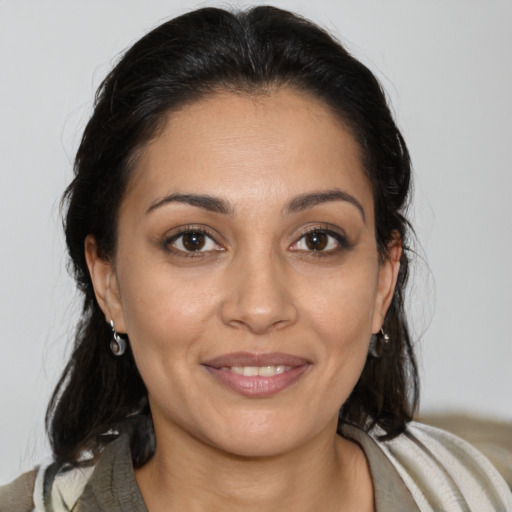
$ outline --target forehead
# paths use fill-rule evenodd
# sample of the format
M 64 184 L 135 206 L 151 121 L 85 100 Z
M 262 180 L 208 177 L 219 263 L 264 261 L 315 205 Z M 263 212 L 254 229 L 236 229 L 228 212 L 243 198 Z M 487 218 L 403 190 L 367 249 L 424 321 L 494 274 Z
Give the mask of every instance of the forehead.
M 147 203 L 171 193 L 206 193 L 210 195 L 228 196 L 231 202 L 245 205 L 283 201 L 292 196 L 319 190 L 339 188 L 357 197 L 370 215 L 373 211 L 373 199 L 370 185 L 364 170 L 360 146 L 344 123 L 324 103 L 309 95 L 292 89 L 282 88 L 270 92 L 253 95 L 221 92 L 210 95 L 168 115 L 160 131 L 142 151 L 131 179 L 125 200 L 135 195 L 138 202 Z

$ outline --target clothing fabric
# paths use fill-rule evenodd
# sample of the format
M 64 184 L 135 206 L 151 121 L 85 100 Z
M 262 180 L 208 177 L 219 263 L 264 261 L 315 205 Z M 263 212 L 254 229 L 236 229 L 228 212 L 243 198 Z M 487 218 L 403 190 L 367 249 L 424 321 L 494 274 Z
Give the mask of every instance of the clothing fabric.
M 36 469 L 23 474 L 9 484 L 4 486 L 0 486 L 0 512 L 28 512 L 33 510 L 34 505 L 33 500 L 34 486 L 38 470 Z
M 484 455 L 469 444 L 456 436 L 442 430 L 415 422 L 411 422 L 404 433 L 389 441 L 379 441 L 378 437 L 383 433 L 378 427 L 368 434 L 356 428 L 348 426 L 341 428 L 344 435 L 360 443 L 368 458 L 371 470 L 372 458 L 368 456 L 370 450 L 378 449 L 392 465 L 412 496 L 417 507 L 420 512 L 512 512 L 512 493 L 505 481 Z M 374 483 L 377 475 L 372 472 Z
M 403 434 L 390 441 L 380 441 L 379 436 L 383 433 L 378 427 L 367 433 L 353 426 L 345 425 L 341 427 L 341 434 L 359 444 L 367 457 L 374 486 L 376 512 L 512 512 L 512 493 L 497 471 L 481 453 L 457 437 L 435 428 L 412 422 Z M 48 502 L 52 502 L 54 512 L 70 511 L 85 512 L 99 511 L 120 512 L 148 512 L 135 480 L 127 436 L 122 436 L 107 446 L 100 461 L 94 466 L 84 466 L 77 468 L 58 468 L 53 465 L 39 468 L 37 476 L 32 472 L 24 475 L 12 483 L 0 489 L 0 512 L 48 512 Z

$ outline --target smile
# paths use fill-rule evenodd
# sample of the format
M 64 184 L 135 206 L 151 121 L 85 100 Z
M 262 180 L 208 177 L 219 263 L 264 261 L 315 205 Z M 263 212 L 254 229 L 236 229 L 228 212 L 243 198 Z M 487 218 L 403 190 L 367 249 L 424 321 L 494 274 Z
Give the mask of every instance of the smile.
M 246 377 L 254 377 L 258 376 L 269 377 L 283 373 L 291 370 L 293 368 L 290 366 L 286 366 L 282 365 L 274 366 L 268 365 L 270 366 L 263 366 L 259 367 L 255 366 L 244 366 L 222 367 L 221 370 L 224 371 L 229 371 L 239 375 L 242 375 Z
M 284 353 L 255 354 L 243 352 L 227 354 L 207 361 L 202 365 L 216 381 L 238 394 L 245 396 L 259 398 L 269 397 L 286 389 L 299 380 L 311 366 L 310 362 L 303 358 Z

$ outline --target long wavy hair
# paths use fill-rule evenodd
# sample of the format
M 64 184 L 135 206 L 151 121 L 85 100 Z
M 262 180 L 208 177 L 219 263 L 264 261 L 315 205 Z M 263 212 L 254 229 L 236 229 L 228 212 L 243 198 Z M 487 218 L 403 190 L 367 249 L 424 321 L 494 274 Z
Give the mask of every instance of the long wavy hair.
M 384 326 L 391 339 L 379 357 L 369 355 L 359 380 L 340 412 L 339 423 L 350 422 L 366 430 L 377 423 L 389 439 L 402 432 L 416 410 L 418 398 L 418 373 L 404 311 L 404 293 L 409 267 L 408 243 L 411 229 L 404 215 L 410 191 L 411 169 L 408 150 L 391 114 L 382 89 L 374 75 L 327 32 L 302 17 L 277 8 L 260 6 L 249 10 L 232 12 L 216 8 L 199 9 L 166 22 L 151 31 L 127 50 L 97 90 L 93 114 L 86 127 L 76 156 L 73 179 L 63 197 L 65 235 L 73 273 L 83 297 L 83 311 L 77 328 L 73 351 L 48 406 L 46 424 L 55 459 L 61 462 L 75 463 L 85 451 L 96 455 L 118 433 L 126 431 L 130 434 L 134 465 L 140 466 L 150 458 L 154 449 L 154 437 L 146 389 L 129 348 L 123 357 L 115 358 L 109 350 L 111 331 L 96 300 L 84 253 L 84 241 L 87 235 L 94 235 L 101 258 L 112 258 L 115 252 L 117 214 L 133 168 L 142 149 L 157 133 L 168 113 L 217 91 L 231 91 L 252 94 L 280 87 L 292 87 L 322 100 L 350 129 L 361 147 L 365 169 L 373 191 L 376 225 L 375 235 L 381 258 L 387 258 L 387 248 L 398 232 L 403 246 L 399 276 Z

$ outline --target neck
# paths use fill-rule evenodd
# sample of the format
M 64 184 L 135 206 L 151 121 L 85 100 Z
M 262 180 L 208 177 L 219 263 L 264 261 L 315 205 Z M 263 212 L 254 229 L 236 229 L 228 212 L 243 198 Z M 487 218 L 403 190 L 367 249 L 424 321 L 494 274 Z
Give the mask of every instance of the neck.
M 197 439 L 175 432 L 166 434 L 157 430 L 157 449 L 152 459 L 136 472 L 136 478 L 149 512 L 187 510 L 193 512 L 213 511 L 220 510 L 227 512 L 237 510 L 265 512 L 280 510 L 292 510 L 296 512 L 329 511 L 373 511 L 373 489 L 365 456 L 357 445 L 337 435 L 334 427 L 328 432 L 322 432 L 305 444 L 290 452 L 269 457 L 242 457 L 221 451 Z

